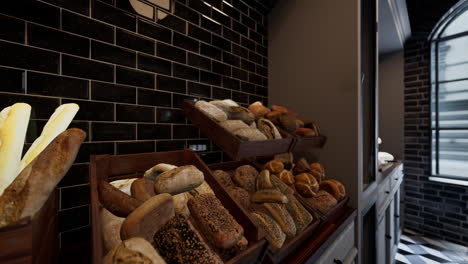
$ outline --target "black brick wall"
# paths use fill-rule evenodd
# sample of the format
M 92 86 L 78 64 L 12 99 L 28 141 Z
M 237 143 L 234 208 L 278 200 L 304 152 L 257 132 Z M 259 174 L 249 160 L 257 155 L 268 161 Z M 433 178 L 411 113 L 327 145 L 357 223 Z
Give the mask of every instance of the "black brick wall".
M 46 121 L 59 104 L 71 102 L 78 103 L 81 108 L 72 125 L 86 131 L 88 136 L 80 151 L 75 164 L 59 185 L 60 195 L 60 237 L 62 249 L 79 248 L 80 244 L 89 244 L 90 223 L 88 164 L 90 154 L 119 154 L 175 150 L 191 147 L 198 151 L 206 162 L 220 162 L 223 158 L 223 153 L 182 116 L 179 106 L 184 99 L 220 99 L 231 98 L 244 104 L 259 100 L 267 103 L 267 7 L 254 0 L 206 0 L 213 8 L 199 0 L 177 0 L 168 16 L 162 20 L 152 21 L 137 15 L 131 10 L 128 0 L 14 0 L 0 5 L 0 109 L 19 101 L 30 103 L 33 109 L 27 137 L 27 148 L 40 133 Z M 79 263 L 87 263 L 73 254 L 65 253 L 62 262 L 69 263 L 72 259 Z M 216 20 L 219 24 L 212 22 L 209 18 Z
M 405 227 L 414 229 L 429 236 L 439 237 L 447 240 L 468 245 L 468 187 L 429 181 L 428 177 L 431 173 L 430 166 L 430 78 L 430 46 L 428 42 L 429 34 L 439 20 L 457 1 L 419 0 L 407 0 L 412 30 L 412 36 L 405 46 L 405 140 Z

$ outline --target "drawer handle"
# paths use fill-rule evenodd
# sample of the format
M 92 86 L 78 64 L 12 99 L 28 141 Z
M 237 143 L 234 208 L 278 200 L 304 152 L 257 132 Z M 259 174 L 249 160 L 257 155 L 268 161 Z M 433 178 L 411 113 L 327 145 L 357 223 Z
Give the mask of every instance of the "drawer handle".
M 337 264 L 342 264 L 344 263 L 340 260 L 336 259 L 334 259 L 334 263 Z
M 389 194 L 391 192 L 389 191 L 385 191 L 386 194 Z
M 400 178 L 395 178 L 396 181 L 400 180 L 398 179 Z
M 400 215 L 395 215 L 394 214 L 395 218 L 400 218 Z
M 385 237 L 389 240 L 393 239 L 391 238 L 393 237 L 389 235 L 385 235 Z

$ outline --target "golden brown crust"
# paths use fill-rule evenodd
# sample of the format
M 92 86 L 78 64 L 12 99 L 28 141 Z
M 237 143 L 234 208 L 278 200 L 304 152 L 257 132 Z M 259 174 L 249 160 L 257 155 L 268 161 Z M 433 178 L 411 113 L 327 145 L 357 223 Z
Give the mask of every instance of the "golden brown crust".
M 310 184 L 305 183 L 301 182 L 296 182 L 294 185 L 295 188 L 298 193 L 302 196 L 307 198 L 312 197 L 317 193 L 315 192 L 314 192 Z
M 244 165 L 239 167 L 235 170 L 233 179 L 236 184 L 240 187 L 245 189 L 246 190 L 250 193 L 255 191 L 255 181 L 258 175 L 258 172 L 253 166 L 249 165 Z
M 282 106 L 275 105 L 272 105 L 271 107 L 272 111 L 276 111 L 282 113 L 288 113 L 291 111 L 287 108 Z
M 278 190 L 274 189 L 265 189 L 263 190 L 258 191 L 254 194 L 253 194 L 251 198 L 252 202 L 259 203 L 280 203 L 285 204 L 289 202 L 288 198 Z
M 329 193 L 336 199 L 339 201 L 340 201 L 345 197 L 346 193 L 344 185 L 340 182 L 335 180 L 325 180 L 327 181 L 322 181 L 320 184 L 320 189 L 325 191 Z
M 268 211 L 273 218 L 279 225 L 288 238 L 294 237 L 296 234 L 296 227 L 294 221 L 291 216 L 287 211 L 284 205 L 275 203 L 264 203 L 263 205 Z
M 299 128 L 292 133 L 295 135 L 297 135 L 302 137 L 311 136 L 316 136 L 316 134 L 314 130 L 309 128 Z
M 257 191 L 265 189 L 273 189 L 274 187 L 271 181 L 270 172 L 267 170 L 262 170 L 256 179 L 256 189 Z
M 259 211 L 256 211 L 251 214 L 255 223 L 263 229 L 266 233 L 266 237 L 269 243 L 273 246 L 277 248 L 281 248 L 286 238 L 286 236 L 282 230 L 281 229 L 277 222 L 268 215 L 264 213 Z
M 270 112 L 270 109 L 264 106 L 261 102 L 258 101 L 253 103 L 247 108 L 255 115 L 256 118 L 260 118 L 265 116 L 266 114 Z
M 284 170 L 280 172 L 278 176 L 285 184 L 289 185 L 293 185 L 295 181 L 294 176 L 291 171 L 285 170 Z
M 275 160 L 271 160 L 265 164 L 264 168 L 269 171 L 273 174 L 279 174 L 284 169 L 284 165 L 281 161 Z
M 337 201 L 332 195 L 325 191 L 321 190 L 319 190 L 319 191 L 314 197 L 308 198 L 306 199 L 312 207 L 317 209 L 323 213 L 325 213 L 332 209 L 337 203 Z
M 105 181 L 101 181 L 98 183 L 99 199 L 103 206 L 113 214 L 120 217 L 126 217 L 142 204 L 143 202 L 136 199 L 118 189 L 109 183 Z
M 131 188 L 131 196 L 138 200 L 144 202 L 157 194 L 154 191 L 154 184 L 152 181 L 145 178 L 139 178 L 132 183 Z
M 311 190 L 315 193 L 319 190 L 319 186 L 318 182 L 314 176 L 309 173 L 302 173 L 297 175 L 296 174 L 295 180 L 296 182 L 303 183 L 310 185 Z

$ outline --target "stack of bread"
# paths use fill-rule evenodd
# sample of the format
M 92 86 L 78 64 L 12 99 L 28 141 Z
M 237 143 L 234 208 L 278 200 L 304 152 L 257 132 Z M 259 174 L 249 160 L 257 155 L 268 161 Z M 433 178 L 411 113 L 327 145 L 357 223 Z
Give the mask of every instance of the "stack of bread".
M 99 182 L 99 198 L 104 207 L 101 213 L 104 246 L 108 252 L 103 263 L 126 263 L 123 259 L 134 259 L 140 261 L 134 263 L 223 263 L 247 248 L 248 242 L 244 236 L 244 230 L 234 218 L 223 206 L 210 187 L 204 180 L 204 174 L 193 165 L 189 165 L 177 167 L 169 164 L 159 164 L 146 171 L 143 178 L 114 181 L 110 183 L 103 181 Z M 128 243 L 134 246 L 129 248 Z
M 32 217 L 40 210 L 58 183 L 65 175 L 74 161 L 80 147 L 86 136 L 84 131 L 74 128 L 66 130 L 79 109 L 77 104 L 65 104 L 58 107 L 44 127 L 40 136 L 36 139 L 23 157 L 21 158 L 32 107 L 25 103 L 17 103 L 0 111 L 0 227 L 14 223 L 25 217 Z
M 260 172 L 250 165 L 243 165 L 232 171 L 215 170 L 213 174 L 239 204 L 249 211 L 255 223 L 265 231 L 267 239 L 274 248 L 281 248 L 287 240 L 301 234 L 313 221 L 313 217 L 299 202 L 294 196 L 293 190 L 286 185 L 278 178 L 281 170 L 273 170 L 265 169 Z
M 264 165 L 266 169 L 279 171 L 279 178 L 305 200 L 309 205 L 322 213 L 326 213 L 332 209 L 337 203 L 345 198 L 346 192 L 344 185 L 340 182 L 332 179 L 328 180 L 325 180 L 325 170 L 321 163 L 308 163 L 305 158 L 300 158 L 297 162 L 293 162 L 294 158 L 292 153 L 286 153 L 284 154 L 275 155 L 274 159 L 268 162 Z
M 318 126 L 313 122 L 298 118 L 296 113 L 284 107 L 273 105 L 271 109 L 263 106 L 261 102 L 256 102 L 252 104 L 247 108 L 241 106 L 230 99 L 225 100 L 216 100 L 208 102 L 204 101 L 199 101 L 195 103 L 195 107 L 212 119 L 219 123 L 226 130 L 240 137 L 248 139 L 250 141 L 258 141 L 280 139 L 294 135 L 303 136 L 319 136 Z

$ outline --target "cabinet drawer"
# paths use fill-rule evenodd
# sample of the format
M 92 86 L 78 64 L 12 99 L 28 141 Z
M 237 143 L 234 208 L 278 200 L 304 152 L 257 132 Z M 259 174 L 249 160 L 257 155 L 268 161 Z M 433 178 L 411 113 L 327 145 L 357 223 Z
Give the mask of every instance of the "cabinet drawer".
M 334 242 L 324 253 L 316 263 L 319 264 L 335 264 L 334 260 L 344 261 L 352 252 L 355 247 L 355 238 L 354 221 L 348 225 L 340 236 Z
M 390 197 L 390 190 L 391 184 L 390 186 L 391 175 L 389 175 L 382 181 L 378 187 L 378 195 L 376 204 L 377 208 L 378 216 L 379 220 L 385 210 L 384 206 L 386 202 Z

